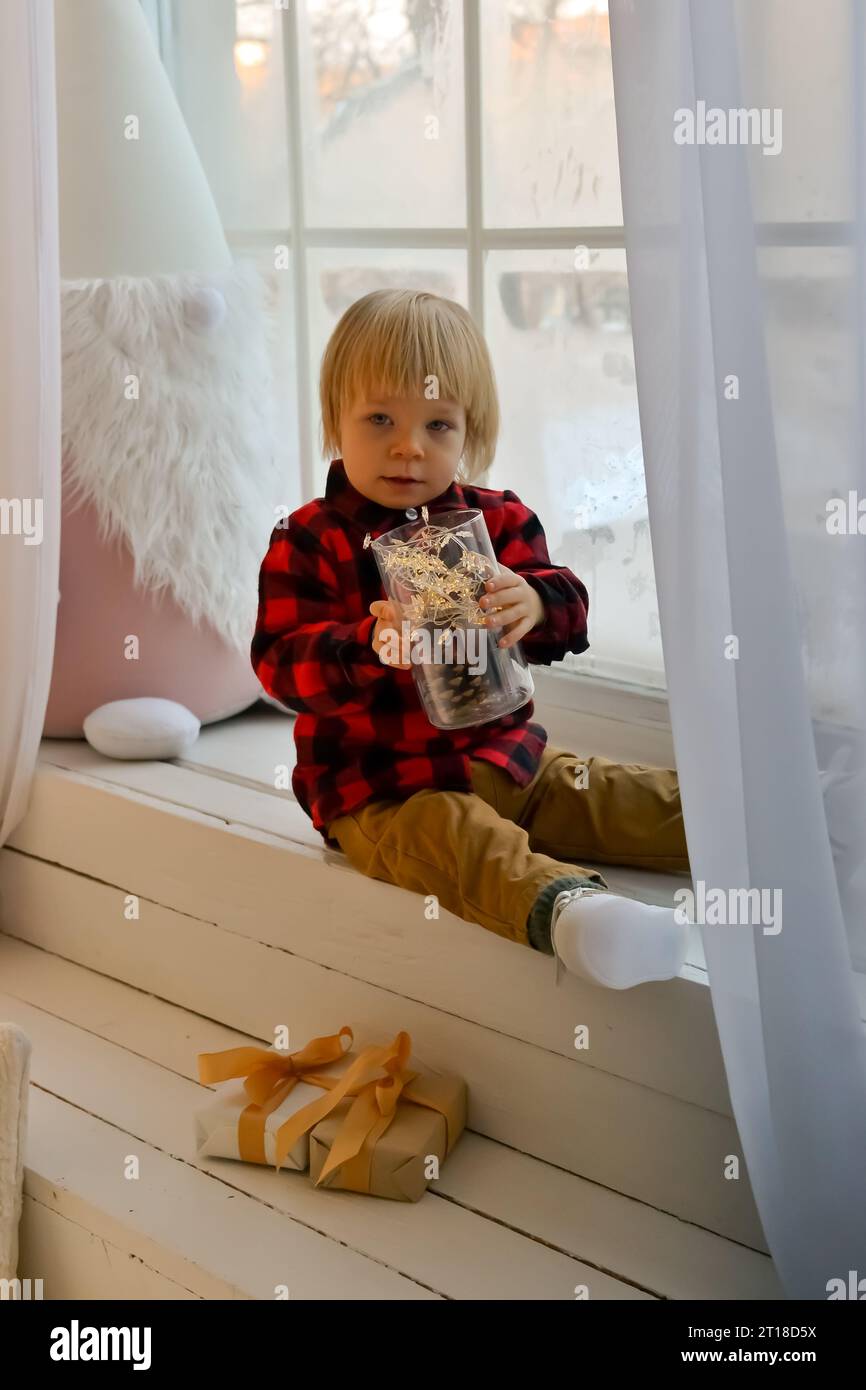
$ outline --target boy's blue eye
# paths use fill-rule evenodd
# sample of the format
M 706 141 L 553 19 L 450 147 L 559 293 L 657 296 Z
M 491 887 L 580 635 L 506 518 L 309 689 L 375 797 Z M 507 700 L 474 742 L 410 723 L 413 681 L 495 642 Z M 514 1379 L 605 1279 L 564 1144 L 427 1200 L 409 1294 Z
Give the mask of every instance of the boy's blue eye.
M 452 429 L 453 427 L 450 422 L 441 419 L 437 419 L 428 423 L 428 428 L 441 427 L 435 429 L 435 432 L 444 432 Z M 389 421 L 389 417 L 383 412 L 373 412 L 368 418 L 369 422 L 375 424 L 385 421 Z

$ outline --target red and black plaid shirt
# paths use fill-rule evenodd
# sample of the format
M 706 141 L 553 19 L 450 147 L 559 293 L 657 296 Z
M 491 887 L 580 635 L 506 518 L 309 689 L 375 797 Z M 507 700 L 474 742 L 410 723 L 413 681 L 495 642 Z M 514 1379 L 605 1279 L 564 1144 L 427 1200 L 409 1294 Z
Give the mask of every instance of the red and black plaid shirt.
M 257 625 L 251 646 L 251 663 L 265 691 L 297 714 L 294 730 L 297 758 L 292 780 L 294 794 L 328 844 L 337 846 L 326 830 L 331 821 L 377 797 L 405 799 L 421 788 L 472 790 L 468 757 L 482 758 L 506 770 L 521 787 L 531 781 L 548 738 L 543 726 L 531 721 L 534 703 L 482 725 L 447 732 L 430 725 L 410 672 L 382 664 L 370 641 L 376 621 L 368 606 L 385 596 L 372 547 L 364 548 L 365 532 L 374 539 L 420 514 L 420 509 L 389 509 L 355 490 L 340 458 L 330 465 L 325 495 L 301 507 L 273 531 L 260 573 Z M 521 640 L 527 661 L 544 665 L 587 649 L 588 591 L 568 568 L 551 564 L 540 520 L 511 490 L 500 491 L 455 483 L 426 505 L 430 513 L 475 507 L 483 512 L 497 560 L 529 581 L 543 600 L 546 618 Z

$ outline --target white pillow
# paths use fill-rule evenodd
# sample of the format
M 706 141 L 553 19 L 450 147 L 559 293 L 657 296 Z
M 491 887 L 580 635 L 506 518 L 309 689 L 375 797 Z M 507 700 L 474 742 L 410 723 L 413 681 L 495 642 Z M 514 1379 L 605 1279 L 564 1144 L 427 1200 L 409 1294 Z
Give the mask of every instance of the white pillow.
M 105 756 L 123 760 L 146 759 L 164 759 L 182 756 L 196 740 L 200 731 L 200 721 L 185 706 L 170 700 L 149 697 L 122 700 L 104 704 L 90 713 L 83 722 L 84 735 L 90 745 Z

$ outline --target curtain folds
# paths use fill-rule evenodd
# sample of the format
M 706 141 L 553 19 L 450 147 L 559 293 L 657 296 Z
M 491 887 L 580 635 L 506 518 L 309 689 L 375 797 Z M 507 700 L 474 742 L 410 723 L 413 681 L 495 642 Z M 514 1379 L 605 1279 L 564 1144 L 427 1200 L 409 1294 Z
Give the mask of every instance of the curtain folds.
M 610 0 L 612 47 L 628 269 L 650 521 L 672 724 L 694 878 L 722 904 L 720 920 L 701 924 L 712 997 L 744 1157 L 770 1249 L 789 1297 L 825 1300 L 852 1269 L 866 1272 L 866 947 L 864 940 L 866 813 L 863 724 L 866 711 L 866 535 L 844 534 L 830 522 L 836 499 L 866 496 L 866 353 L 863 29 L 858 0 L 762 0 L 760 5 L 728 0 Z
M 0 47 L 4 70 L 0 90 L 0 279 L 0 405 L 0 846 L 6 841 L 26 812 L 44 719 L 53 658 L 59 565 L 60 455 L 61 404 L 60 397 L 59 256 L 53 0 L 18 0 L 0 7 Z

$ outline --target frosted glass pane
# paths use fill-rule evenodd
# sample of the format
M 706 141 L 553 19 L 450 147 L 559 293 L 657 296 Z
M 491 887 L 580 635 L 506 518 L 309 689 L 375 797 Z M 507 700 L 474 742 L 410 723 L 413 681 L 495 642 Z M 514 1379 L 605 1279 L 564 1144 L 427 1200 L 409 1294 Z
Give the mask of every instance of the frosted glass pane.
M 622 225 L 607 0 L 482 0 L 482 85 L 485 224 L 492 227 Z
M 663 688 L 664 680 L 636 393 L 624 251 L 590 252 L 587 268 L 575 271 L 573 251 L 492 252 L 487 258 L 487 336 L 494 359 L 503 417 L 501 443 L 488 478 L 490 487 L 511 488 L 540 516 L 554 562 L 569 566 L 588 586 L 590 601 L 590 652 L 567 660 L 577 670 Z
M 283 500 L 290 511 L 301 505 L 301 476 L 298 428 L 297 343 L 292 274 L 290 269 L 275 270 L 273 249 L 256 248 L 232 237 L 230 244 L 233 256 L 255 262 L 264 276 L 267 288 L 269 336 L 274 383 L 275 407 L 275 449 L 285 487 Z
M 289 225 L 289 183 L 281 15 L 270 0 L 173 0 L 170 72 L 180 105 L 201 160 L 226 230 L 260 230 Z
M 310 225 L 344 227 L 459 227 L 465 223 L 465 192 L 462 16 L 460 0 L 299 0 L 301 90 L 305 175 L 306 219 Z
M 461 251 L 404 249 L 335 250 L 318 249 L 308 252 L 308 283 L 312 373 L 312 420 L 320 422 L 318 395 L 318 373 L 326 342 L 342 313 L 356 300 L 375 289 L 404 288 L 427 290 L 467 306 L 467 277 L 465 253 Z M 323 490 L 330 460 L 322 460 L 317 451 L 315 473 L 319 494 Z

